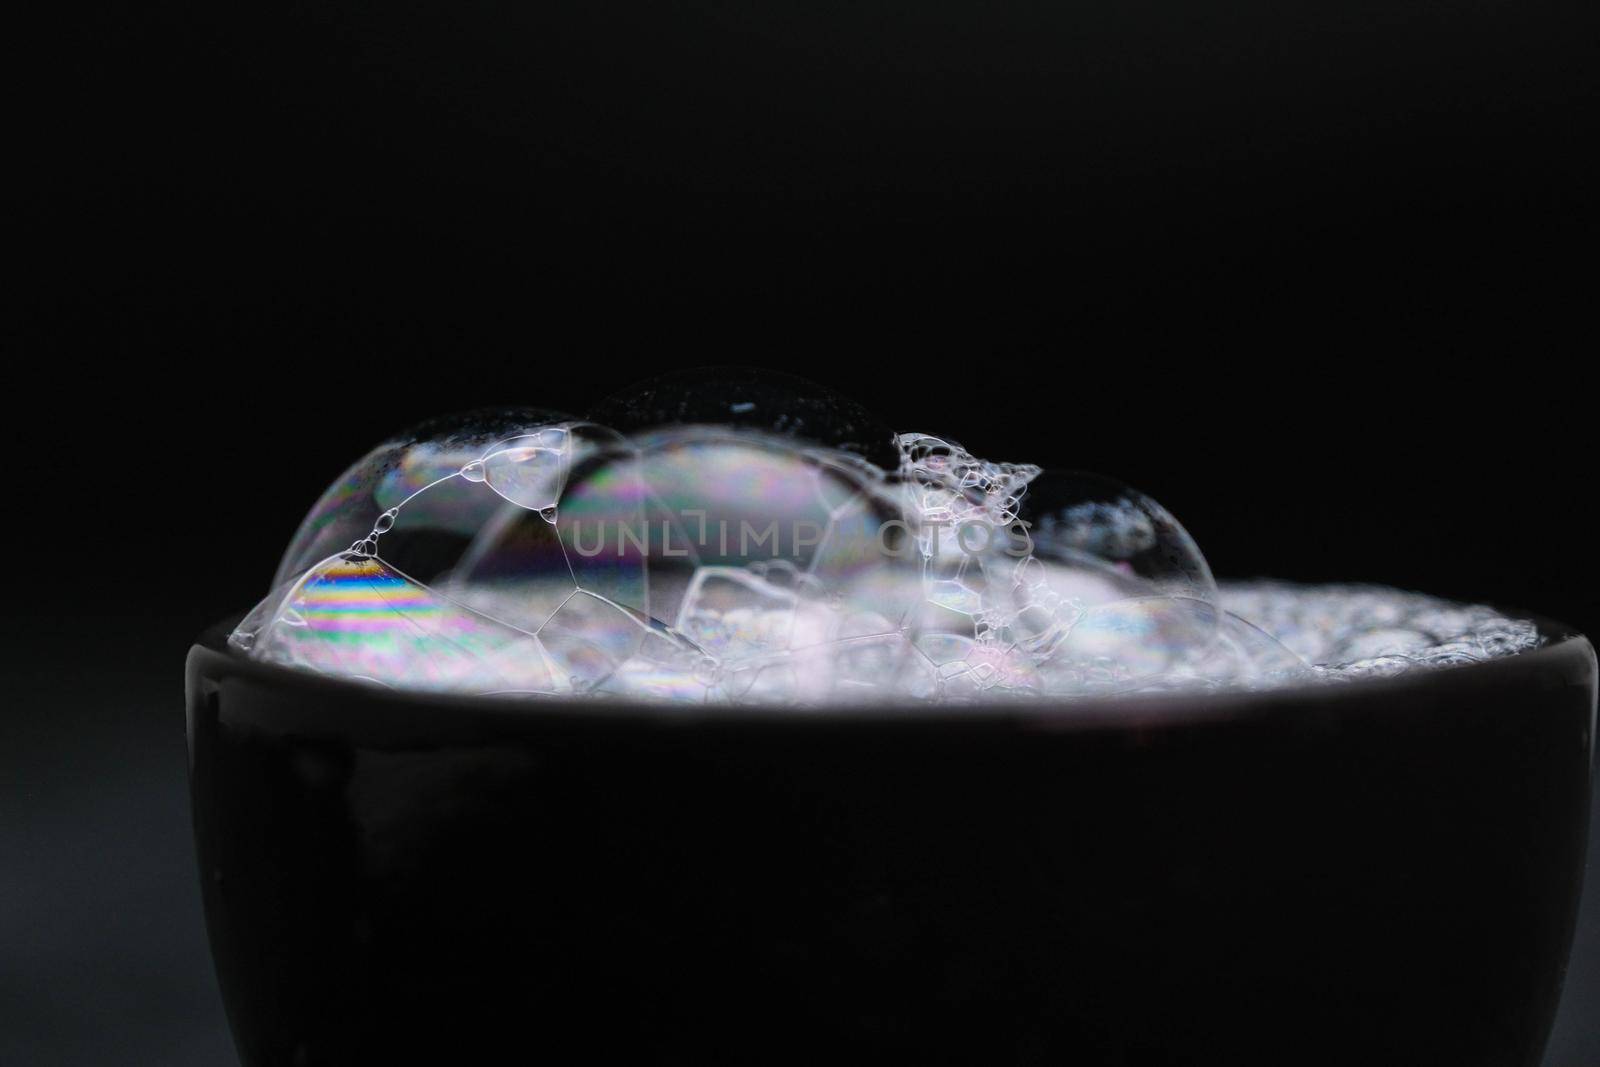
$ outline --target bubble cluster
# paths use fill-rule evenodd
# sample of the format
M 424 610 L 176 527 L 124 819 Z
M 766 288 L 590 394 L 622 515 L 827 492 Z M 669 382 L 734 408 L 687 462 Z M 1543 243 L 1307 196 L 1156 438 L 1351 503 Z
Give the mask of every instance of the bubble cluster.
M 1278 582 L 1233 583 L 1223 589 L 1223 600 L 1232 610 L 1253 619 L 1276 636 L 1281 645 L 1311 665 L 1318 676 L 1334 681 L 1396 675 L 1418 666 L 1450 666 L 1484 661 L 1538 648 L 1544 639 L 1532 621 L 1510 618 L 1487 606 L 1456 603 L 1427 595 L 1371 585 L 1296 586 Z
M 280 566 L 276 589 L 237 626 L 229 641 L 254 659 L 400 688 L 506 695 L 587 696 L 696 703 L 753 703 L 801 707 L 846 703 L 1066 698 L 1171 688 L 1269 684 L 1381 673 L 1418 663 L 1457 662 L 1522 650 L 1538 632 L 1488 611 L 1344 590 L 1290 595 L 1275 585 L 1219 589 L 1197 546 L 1172 515 L 1145 495 L 1105 477 L 981 459 L 947 437 L 886 431 L 854 407 L 834 408 L 825 396 L 749 377 L 718 401 L 699 378 L 643 386 L 603 410 L 647 423 L 625 434 L 596 421 L 528 408 L 483 412 L 425 425 L 381 445 L 338 479 L 303 521 Z

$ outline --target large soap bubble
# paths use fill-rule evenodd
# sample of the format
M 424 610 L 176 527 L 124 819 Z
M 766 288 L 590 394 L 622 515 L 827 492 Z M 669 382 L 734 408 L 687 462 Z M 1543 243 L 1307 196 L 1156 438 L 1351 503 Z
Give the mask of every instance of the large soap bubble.
M 406 502 L 407 522 L 413 530 L 430 529 L 443 540 L 470 538 L 483 522 L 481 502 L 454 477 L 464 465 L 482 456 L 490 445 L 571 420 L 570 416 L 540 408 L 512 407 L 481 410 L 429 420 L 387 439 L 345 470 L 324 492 L 300 524 L 282 558 L 273 583 L 276 587 L 303 574 L 309 567 L 368 535 L 384 514 Z
M 1105 476 L 1075 471 L 1044 471 L 1030 481 L 1019 513 L 1039 557 L 1059 562 L 1062 569 L 1078 570 L 1083 578 L 1099 577 L 1110 590 L 1129 588 L 1215 603 L 1218 586 L 1197 544 L 1173 515 L 1153 499 L 1131 487 Z
M 919 433 L 888 435 L 866 414 L 783 380 L 735 376 L 728 392 L 710 393 L 703 378 L 678 379 L 635 390 L 636 407 L 607 407 L 631 432 L 549 411 L 511 408 L 432 422 L 386 442 L 352 467 L 317 501 L 285 553 L 275 590 L 231 634 L 233 646 L 262 661 L 395 687 L 473 693 L 810 706 L 846 703 L 973 702 L 1267 682 L 1313 676 L 1322 646 L 1299 654 L 1228 609 L 1197 546 L 1172 515 L 1148 497 L 1109 479 L 977 458 L 952 440 Z M 1527 635 L 1477 617 L 1440 615 L 1381 615 L 1390 624 L 1340 638 L 1332 653 L 1373 663 L 1437 661 L 1517 646 Z M 1487 637 L 1475 645 L 1458 635 L 1430 653 L 1420 646 L 1469 623 Z M 793 410 L 784 409 L 785 390 L 798 390 Z
M 894 432 L 859 403 L 805 378 L 791 374 L 744 367 L 702 367 L 671 372 L 626 387 L 602 401 L 588 414 L 596 421 L 630 434 L 670 426 L 698 425 L 755 431 L 861 457 L 881 468 L 893 469 L 895 461 Z

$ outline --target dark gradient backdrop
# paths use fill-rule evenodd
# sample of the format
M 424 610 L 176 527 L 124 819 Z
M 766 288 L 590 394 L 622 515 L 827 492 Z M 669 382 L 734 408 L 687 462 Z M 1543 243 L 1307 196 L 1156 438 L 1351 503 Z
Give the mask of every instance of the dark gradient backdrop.
M 47 32 L 11 35 L 29 55 L 8 69 L 5 247 L 20 280 L 5 289 L 7 592 L 0 660 L 11 696 L 0 720 L 0 1063 L 224 1065 L 231 1056 L 203 945 L 184 796 L 179 664 L 195 630 L 257 599 L 304 508 L 344 465 L 389 430 L 448 408 L 514 401 L 579 410 L 632 378 L 682 365 L 735 362 L 780 366 L 859 396 L 897 427 L 953 434 L 982 455 L 1104 470 L 1144 487 L 1184 519 L 1222 575 L 1373 580 L 1530 607 L 1600 632 L 1592 509 L 1596 6 L 1545 0 L 987 2 L 560 0 L 542 4 L 177 3 L 63 11 Z M 1600 993 L 1600 906 L 1588 909 L 1551 1067 L 1600 1063 L 1600 1033 L 1585 1009 Z

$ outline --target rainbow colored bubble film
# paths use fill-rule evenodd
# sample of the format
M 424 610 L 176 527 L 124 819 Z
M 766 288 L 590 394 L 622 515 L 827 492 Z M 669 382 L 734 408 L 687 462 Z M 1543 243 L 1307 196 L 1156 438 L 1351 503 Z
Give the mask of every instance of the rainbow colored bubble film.
M 337 479 L 302 523 L 279 568 L 277 588 L 236 627 L 229 642 L 244 655 L 269 663 L 396 688 L 517 697 L 579 697 L 676 703 L 744 703 L 801 708 L 843 704 L 1056 700 L 1158 690 L 1294 684 L 1388 675 L 1422 666 L 1473 662 L 1537 646 L 1535 626 L 1487 609 L 1371 587 L 1218 586 L 1196 543 L 1168 511 L 1139 491 L 1102 476 L 979 459 L 947 437 L 879 430 L 855 411 L 830 421 L 816 396 L 754 425 L 752 400 L 728 399 L 723 410 L 698 392 L 681 401 L 651 385 L 650 410 L 693 411 L 702 422 L 621 430 L 543 410 L 509 409 L 436 421 L 379 446 Z M 612 403 L 616 413 L 649 406 Z M 756 393 L 768 405 L 781 389 Z

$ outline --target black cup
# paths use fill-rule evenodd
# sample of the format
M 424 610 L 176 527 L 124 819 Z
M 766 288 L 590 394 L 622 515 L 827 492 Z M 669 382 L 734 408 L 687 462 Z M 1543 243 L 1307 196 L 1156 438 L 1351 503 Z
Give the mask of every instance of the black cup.
M 1557 1003 L 1579 895 L 1589 802 L 1597 666 L 1588 640 L 1548 624 L 1549 646 L 1521 656 L 1391 679 L 1260 693 L 1169 695 L 1110 703 L 853 709 L 797 713 L 405 694 L 250 662 L 226 650 L 221 629 L 206 634 L 188 656 L 188 720 L 194 814 L 208 926 L 230 1022 L 246 1065 L 435 1062 L 765 1064 L 1373 1065 L 1537 1065 Z

